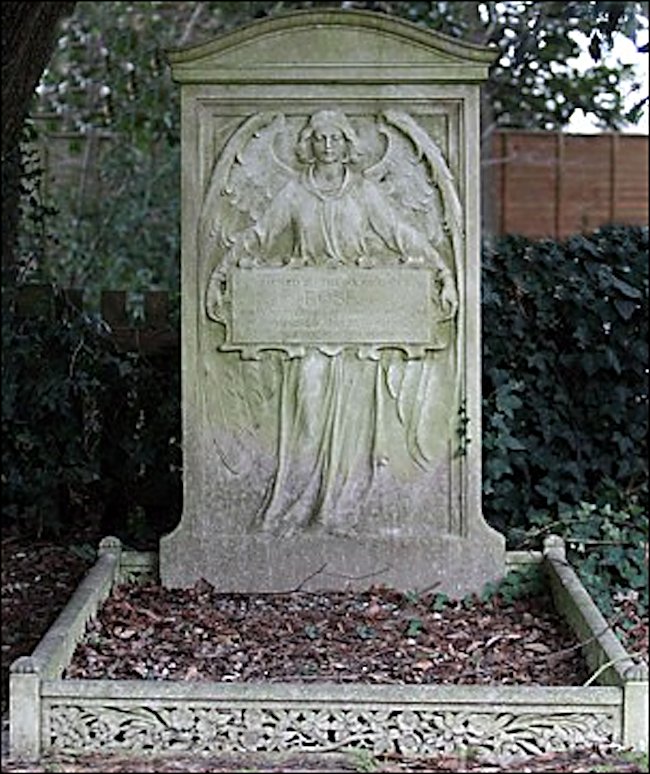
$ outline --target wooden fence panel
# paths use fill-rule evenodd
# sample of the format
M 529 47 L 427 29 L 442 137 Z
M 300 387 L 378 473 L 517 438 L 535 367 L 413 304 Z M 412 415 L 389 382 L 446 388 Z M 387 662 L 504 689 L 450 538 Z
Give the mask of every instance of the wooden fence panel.
M 558 160 L 558 173 L 562 180 L 556 204 L 557 214 L 557 238 L 565 238 L 572 234 L 592 231 L 599 226 L 613 221 L 612 192 L 612 135 L 596 135 L 592 136 L 561 136 L 562 153 Z
M 495 132 L 490 163 L 496 165 L 492 194 L 497 202 L 495 232 L 499 234 L 518 234 L 532 238 L 550 238 L 563 239 L 575 233 L 585 233 L 607 224 L 632 225 L 648 225 L 648 136 L 611 133 L 587 135 L 512 130 Z
M 616 222 L 638 224 L 648 223 L 648 174 L 649 138 L 642 136 L 615 136 L 615 183 L 613 199 L 614 205 L 614 217 Z
M 556 228 L 557 169 L 556 158 L 556 137 L 548 133 L 503 133 L 496 134 L 501 141 L 501 189 L 499 193 L 500 207 L 500 220 L 497 232 L 503 234 L 509 233 L 530 236 L 543 236 L 554 232 Z

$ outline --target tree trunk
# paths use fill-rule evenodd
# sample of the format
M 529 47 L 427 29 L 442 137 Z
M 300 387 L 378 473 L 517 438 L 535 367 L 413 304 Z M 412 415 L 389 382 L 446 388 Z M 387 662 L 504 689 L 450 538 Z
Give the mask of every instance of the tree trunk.
M 24 120 L 28 113 L 32 96 L 44 69 L 48 63 L 57 39 L 59 21 L 73 12 L 76 2 L 13 2 L 6 0 L 2 4 L 2 104 L 1 120 L 2 128 L 2 181 L 3 197 L 2 220 L 2 259 L 3 279 L 11 281 L 15 276 L 14 248 L 18 224 L 19 182 L 21 170 L 19 147 L 20 135 Z
M 2 83 L 3 99 L 2 122 L 2 152 L 3 156 L 17 140 L 35 88 L 50 57 L 57 38 L 59 20 L 73 12 L 75 2 L 13 2 L 6 0 L 2 4 Z

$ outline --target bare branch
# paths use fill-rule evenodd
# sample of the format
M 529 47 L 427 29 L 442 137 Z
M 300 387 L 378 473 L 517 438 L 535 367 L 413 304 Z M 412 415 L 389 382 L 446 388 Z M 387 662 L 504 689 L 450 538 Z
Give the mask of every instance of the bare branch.
M 553 663 L 571 652 L 579 649 L 591 643 L 599 638 L 608 631 L 613 630 L 613 626 L 621 616 L 623 612 L 618 612 L 606 626 L 585 640 L 571 646 L 552 653 L 547 656 L 547 660 L 551 663 Z
M 197 2 L 193 10 L 190 18 L 179 40 L 179 46 L 184 46 L 190 39 L 193 31 L 203 11 L 204 2 Z
M 318 575 L 323 572 L 327 565 L 326 561 L 321 567 L 309 575 L 300 582 L 292 591 L 297 592 L 301 590 L 309 581 Z M 291 591 L 287 593 L 292 593 Z

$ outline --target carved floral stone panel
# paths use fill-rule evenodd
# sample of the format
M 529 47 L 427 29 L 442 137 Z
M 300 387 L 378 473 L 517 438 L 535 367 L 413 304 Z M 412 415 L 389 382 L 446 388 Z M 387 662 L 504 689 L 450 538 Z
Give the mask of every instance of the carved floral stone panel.
M 317 707 L 286 708 L 258 706 L 239 707 L 203 706 L 188 703 L 181 706 L 144 705 L 127 708 L 99 704 L 50 706 L 49 743 L 51 751 L 107 753 L 121 751 L 133 754 L 173 752 L 248 753 L 294 753 L 305 752 L 324 753 L 353 749 L 364 749 L 376 755 L 395 753 L 408 757 L 452 753 L 471 747 L 477 754 L 516 755 L 568 751 L 574 748 L 610 743 L 617 739 L 617 724 L 614 710 L 554 711 L 489 711 L 484 708 L 457 710 L 413 708 Z

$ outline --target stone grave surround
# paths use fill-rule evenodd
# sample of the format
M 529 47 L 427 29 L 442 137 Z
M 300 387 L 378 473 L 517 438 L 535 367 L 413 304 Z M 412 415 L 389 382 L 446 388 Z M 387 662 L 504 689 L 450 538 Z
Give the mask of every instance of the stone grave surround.
M 373 12 L 330 10 L 300 12 L 254 23 L 201 45 L 168 52 L 174 79 L 181 84 L 182 122 L 182 387 L 184 506 L 180 525 L 160 543 L 160 580 L 167 587 L 188 586 L 202 577 L 221 590 L 246 592 L 362 588 L 375 584 L 461 596 L 504 574 L 505 540 L 484 522 L 481 511 L 480 257 L 479 210 L 479 91 L 494 53 Z

